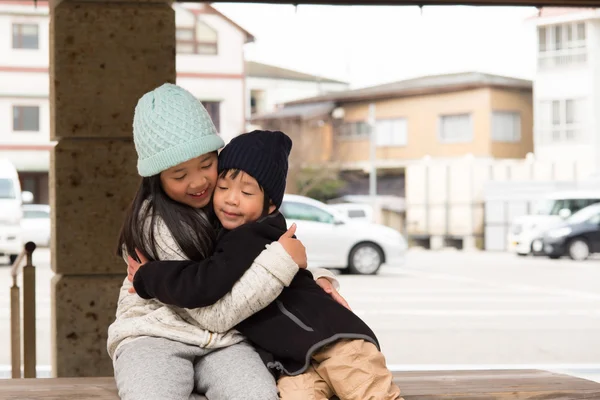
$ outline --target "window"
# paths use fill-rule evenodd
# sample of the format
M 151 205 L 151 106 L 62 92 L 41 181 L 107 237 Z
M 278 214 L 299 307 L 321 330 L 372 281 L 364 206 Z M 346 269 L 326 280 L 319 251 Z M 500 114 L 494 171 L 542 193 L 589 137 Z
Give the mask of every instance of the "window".
M 586 24 L 582 22 L 577 23 L 568 23 L 543 27 L 538 27 L 538 62 L 540 69 L 584 63 L 587 61 L 586 38 Z
M 13 49 L 39 49 L 39 39 L 38 24 L 13 24 L 12 29 L 12 45 Z
M 205 23 L 201 21 L 197 21 L 197 53 L 200 54 L 212 55 L 216 55 L 218 51 L 218 36 L 216 31 Z
M 261 114 L 266 111 L 265 102 L 265 90 L 251 90 L 250 99 L 251 114 Z
M 194 27 L 178 27 L 176 30 L 176 41 L 177 53 L 184 54 L 192 54 L 215 55 L 218 53 L 218 38 L 217 31 L 212 28 L 202 21 L 197 21 L 196 26 Z
M 377 146 L 382 147 L 403 146 L 407 146 L 407 124 L 406 119 L 403 118 L 399 119 L 376 120 L 376 142 Z
M 595 225 L 600 225 L 600 214 L 597 214 L 593 216 L 587 221 L 588 224 Z
M 27 219 L 49 219 L 51 215 L 47 212 L 40 210 L 24 210 L 23 213 L 23 217 Z
M 333 215 L 317 207 L 306 204 L 293 202 L 283 202 L 281 209 L 282 214 L 288 219 L 297 220 L 308 221 L 332 224 L 334 223 L 334 219 Z
M 539 103 L 538 111 L 538 137 L 542 144 L 547 143 L 570 142 L 578 142 L 583 139 L 584 125 L 583 117 L 585 102 L 580 99 L 566 99 L 564 100 L 559 100 L 543 101 Z
M 217 132 L 220 132 L 220 102 L 216 101 L 202 101 L 203 106 L 205 107 L 212 120 L 214 125 L 215 125 Z
M 562 33 L 563 35 L 562 26 L 560 25 L 556 25 L 553 30 L 554 38 L 554 50 L 559 50 L 563 48 L 563 38 Z
M 39 106 L 13 106 L 13 131 L 30 131 L 35 132 L 39 131 Z
M 356 122 L 347 122 L 341 125 L 336 135 L 341 139 L 368 139 L 370 132 L 370 127 L 368 123 L 363 121 Z
M 586 24 L 584 23 L 578 23 L 577 26 L 577 40 L 580 41 L 585 41 L 586 39 Z M 583 43 L 583 46 L 585 46 L 585 43 Z
M 497 111 L 492 112 L 492 140 L 499 142 L 519 142 L 521 139 L 521 121 L 519 112 Z
M 441 141 L 447 143 L 470 142 L 473 138 L 473 129 L 471 121 L 471 114 L 458 114 L 456 115 L 446 115 L 440 117 L 439 126 L 439 136 Z
M 195 37 L 193 28 L 177 27 L 176 32 L 176 47 L 177 53 L 184 54 L 195 54 Z
M 542 52 L 546 51 L 547 46 L 546 45 L 546 40 L 547 36 L 546 29 L 545 27 L 542 27 L 538 28 L 538 35 L 539 51 Z
M 12 180 L 8 179 L 0 179 L 0 199 L 12 199 L 16 198 L 16 195 L 14 185 Z

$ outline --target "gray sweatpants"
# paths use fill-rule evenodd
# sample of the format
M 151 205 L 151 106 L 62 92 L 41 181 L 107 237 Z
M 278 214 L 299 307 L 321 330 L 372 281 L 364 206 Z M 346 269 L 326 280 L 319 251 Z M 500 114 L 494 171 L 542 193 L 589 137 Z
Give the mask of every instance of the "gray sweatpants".
M 149 338 L 138 339 L 119 348 L 115 356 L 114 365 L 116 382 L 121 400 L 199 400 L 205 398 L 197 393 L 205 394 L 207 400 L 278 400 L 276 383 L 273 377 L 268 371 L 257 353 L 252 346 L 245 342 L 213 351 L 161 338 Z

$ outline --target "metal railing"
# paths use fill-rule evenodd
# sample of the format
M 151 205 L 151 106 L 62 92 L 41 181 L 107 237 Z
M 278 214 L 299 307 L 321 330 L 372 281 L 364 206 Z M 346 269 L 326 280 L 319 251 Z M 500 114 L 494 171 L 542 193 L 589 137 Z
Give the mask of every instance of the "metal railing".
M 11 297 L 10 305 L 11 309 L 11 378 L 21 378 L 21 336 L 23 336 L 23 378 L 36 378 L 36 318 L 35 291 L 36 287 L 35 278 L 35 268 L 32 261 L 32 255 L 37 246 L 32 242 L 28 242 L 11 267 L 12 285 L 10 289 Z M 22 270 L 23 308 L 23 329 L 21 332 L 21 289 L 18 285 L 18 275 Z M 25 265 L 20 268 L 25 259 Z

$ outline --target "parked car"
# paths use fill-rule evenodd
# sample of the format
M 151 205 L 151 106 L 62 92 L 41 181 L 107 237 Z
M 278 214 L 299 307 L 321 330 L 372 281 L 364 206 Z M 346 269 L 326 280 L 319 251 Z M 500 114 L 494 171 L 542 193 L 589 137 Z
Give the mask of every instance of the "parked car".
M 29 200 L 28 196 L 30 192 L 21 193 L 20 183 L 18 177 L 17 171 L 13 164 L 9 161 L 4 159 L 0 159 L 0 256 L 8 256 L 10 264 L 14 262 L 19 254 L 23 249 L 23 244 L 20 225 L 22 214 L 21 208 L 23 200 Z
M 308 262 L 309 267 L 315 267 L 341 269 L 353 274 L 361 274 L 365 275 L 376 274 L 382 264 L 399 265 L 403 264 L 407 245 L 405 238 L 396 230 L 382 225 L 365 222 L 355 222 L 338 211 L 323 203 L 303 196 L 285 194 L 281 208 L 281 212 L 286 218 L 289 226 L 293 223 L 297 224 L 297 236 L 304 244 L 307 250 Z
M 50 205 L 31 204 L 29 205 L 23 205 L 23 217 L 21 221 L 21 225 L 23 240 L 25 242 L 31 241 L 42 247 L 48 247 L 50 244 L 51 229 L 50 214 Z
M 373 215 L 373 207 L 367 204 L 351 203 L 339 203 L 337 204 L 329 204 L 328 206 L 343 213 L 347 218 L 357 222 L 374 222 Z
M 564 255 L 568 255 L 572 260 L 581 261 L 587 259 L 591 253 L 600 253 L 600 203 L 587 207 L 577 212 L 570 217 L 562 224 L 554 227 L 545 233 L 543 238 L 544 252 L 551 258 L 559 258 Z
M 514 252 L 518 255 L 524 256 L 532 253 L 539 254 L 543 252 L 543 234 L 554 225 L 560 224 L 567 218 L 578 211 L 594 203 L 600 202 L 600 191 L 563 191 L 550 194 L 537 204 L 536 208 L 532 214 L 519 217 L 512 222 L 508 236 L 509 250 Z

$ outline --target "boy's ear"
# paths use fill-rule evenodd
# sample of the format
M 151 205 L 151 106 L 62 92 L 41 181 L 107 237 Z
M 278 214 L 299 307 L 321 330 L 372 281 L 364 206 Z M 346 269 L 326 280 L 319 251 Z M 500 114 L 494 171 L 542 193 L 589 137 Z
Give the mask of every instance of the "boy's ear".
M 269 208 L 269 214 L 273 213 L 276 209 L 276 207 L 271 201 Z

